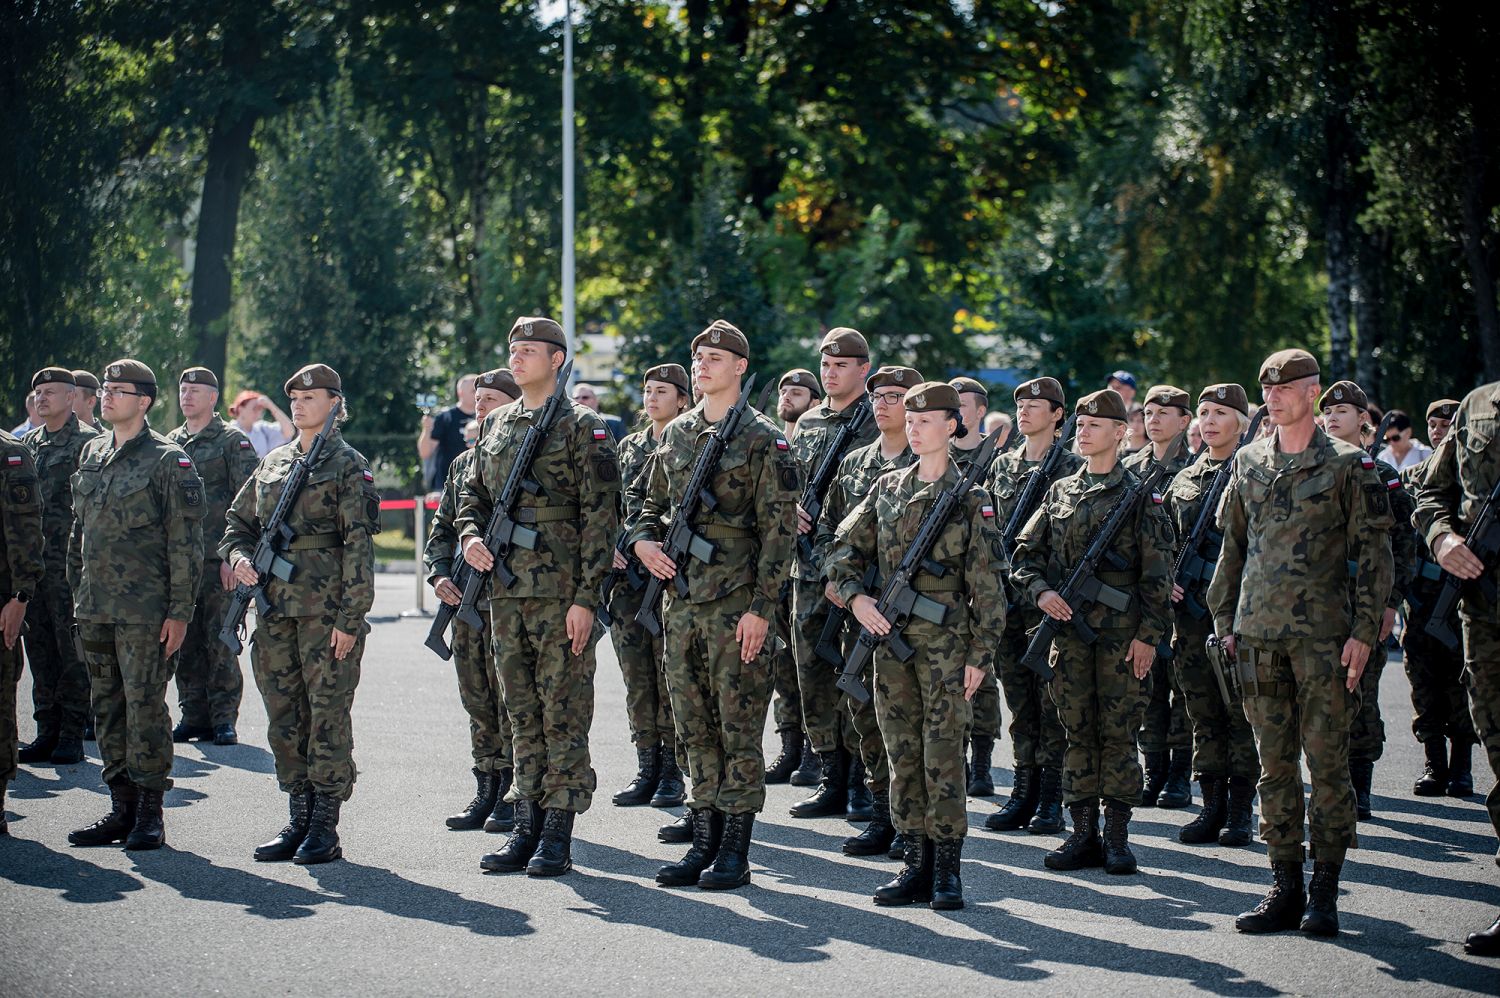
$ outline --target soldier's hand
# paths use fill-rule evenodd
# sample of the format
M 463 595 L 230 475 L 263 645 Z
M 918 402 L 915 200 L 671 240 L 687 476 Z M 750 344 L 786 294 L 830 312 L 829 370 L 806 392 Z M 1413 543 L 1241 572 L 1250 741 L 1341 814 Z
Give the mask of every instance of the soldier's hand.
M 1450 532 L 1439 536 L 1432 545 L 1433 556 L 1444 570 L 1461 579 L 1470 580 L 1478 578 L 1484 572 L 1484 565 L 1467 546 L 1463 538 L 1454 533 Z
M 1038 608 L 1055 620 L 1066 622 L 1071 620 L 1073 613 L 1071 606 L 1056 591 L 1047 590 L 1038 597 L 1037 604 Z
M 485 545 L 482 538 L 473 535 L 464 544 L 464 559 L 471 566 L 481 572 L 488 572 L 493 568 L 495 561 L 493 555 Z
M 235 572 L 228 564 L 221 561 L 219 569 L 219 576 L 221 588 L 225 591 L 231 591 L 235 588 L 236 582 Z
M 1132 639 L 1127 655 L 1127 660 L 1131 665 L 1133 674 L 1137 680 L 1144 680 L 1149 673 L 1155 658 L 1156 650 L 1154 646 L 1137 639 Z
M 1393 630 L 1396 618 L 1396 610 L 1393 608 L 1387 608 L 1384 612 L 1379 638 L 1383 642 L 1389 637 Z
M 830 602 L 841 609 L 847 609 L 844 601 L 838 593 L 837 589 L 832 582 L 825 583 L 825 596 Z
M 333 628 L 330 645 L 333 651 L 333 656 L 336 661 L 344 659 L 353 649 L 356 641 L 356 635 L 347 633 L 337 628 Z
M 26 612 L 27 604 L 13 598 L 8 601 L 0 612 L 0 630 L 3 634 L 4 647 L 8 650 L 13 649 L 19 637 Z
M 571 652 L 574 656 L 581 655 L 587 646 L 593 627 L 595 611 L 574 604 L 569 606 L 565 619 L 565 631 L 570 643 Z
M 617 549 L 615 549 L 612 558 L 612 568 L 615 570 L 625 570 L 628 566 L 628 562 L 624 555 Z
M 163 623 L 158 641 L 165 645 L 164 652 L 165 656 L 169 658 L 177 653 L 184 641 L 188 625 L 186 621 L 173 620 L 169 618 Z
M 747 663 L 753 662 L 760 653 L 765 643 L 769 628 L 769 620 L 757 614 L 747 611 L 740 618 L 736 628 L 736 640 L 740 644 L 742 662 Z
M 1180 585 L 1173 583 L 1171 591 L 1171 602 L 1178 603 L 1184 599 L 1185 593 Z
M 849 609 L 859 623 L 872 633 L 878 636 L 889 635 L 891 628 L 890 622 L 876 609 L 876 600 L 865 594 L 858 594 L 850 602 Z
M 799 504 L 796 508 L 798 523 L 798 534 L 808 534 L 813 528 L 813 523 L 810 516 Z
M 1345 642 L 1341 656 L 1341 664 L 1346 667 L 1348 677 L 1345 684 L 1348 691 L 1353 692 L 1359 686 L 1360 680 L 1368 662 L 1371 649 L 1369 645 L 1357 639 L 1351 638 Z
M 659 579 L 666 580 L 675 576 L 677 569 L 675 562 L 664 554 L 660 543 L 647 540 L 640 540 L 634 545 L 633 549 L 636 556 L 653 576 Z
M 964 672 L 964 699 L 971 701 L 976 694 L 982 684 L 986 674 L 984 669 L 966 665 Z
M 456 607 L 460 605 L 462 598 L 462 593 L 450 577 L 438 577 L 434 582 L 433 586 L 435 595 L 444 603 Z
M 251 587 L 259 583 L 258 574 L 248 558 L 241 557 L 234 566 L 234 578 L 240 583 Z
M 1237 640 L 1233 634 L 1219 637 L 1220 645 L 1228 659 L 1232 661 L 1237 658 Z

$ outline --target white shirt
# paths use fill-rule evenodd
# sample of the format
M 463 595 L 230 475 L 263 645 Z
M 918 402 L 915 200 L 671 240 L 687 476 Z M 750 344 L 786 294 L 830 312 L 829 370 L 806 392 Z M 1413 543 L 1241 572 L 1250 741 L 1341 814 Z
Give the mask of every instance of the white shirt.
M 264 420 L 258 420 L 247 434 L 258 457 L 263 457 L 271 451 L 287 442 L 276 423 Z
M 1406 469 L 1419 463 L 1433 453 L 1432 449 L 1414 438 L 1404 460 L 1398 461 L 1389 445 L 1385 447 L 1377 454 L 1377 459 L 1388 463 L 1398 471 Z

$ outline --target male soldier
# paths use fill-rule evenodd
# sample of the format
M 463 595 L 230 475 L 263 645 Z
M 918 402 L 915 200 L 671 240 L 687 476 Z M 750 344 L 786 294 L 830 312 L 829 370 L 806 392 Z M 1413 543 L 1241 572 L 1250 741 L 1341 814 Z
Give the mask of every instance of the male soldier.
M 43 580 L 43 513 L 35 466 L 30 451 L 18 438 L 0 429 L 0 595 L 0 686 L 0 806 L 0 837 L 9 833 L 4 808 L 6 787 L 17 776 L 18 754 L 16 694 L 22 663 L 21 632 L 28 607 Z
M 716 320 L 693 340 L 693 376 L 704 402 L 670 423 L 647 467 L 642 510 L 628 538 L 638 559 L 659 580 L 684 572 L 688 595 L 680 596 L 674 584 L 666 586 L 661 609 L 668 682 L 677 732 L 687 749 L 691 783 L 692 845 L 682 860 L 659 869 L 656 882 L 664 886 L 698 886 L 705 889 L 734 889 L 750 882 L 748 855 L 755 814 L 763 809 L 765 797 L 761 740 L 770 693 L 771 615 L 793 551 L 800 474 L 786 439 L 767 418 L 749 411 L 725 449 L 707 485 L 718 504 L 695 519 L 693 532 L 716 547 L 710 562 L 690 560 L 681 568 L 660 547 L 664 529 L 708 436 L 738 398 L 749 361 L 749 345 L 743 333 L 724 320 Z
M 97 392 L 100 387 L 98 380 L 91 372 L 82 369 L 72 371 L 76 386 L 72 398 L 72 408 L 81 424 L 96 430 L 102 429 L 93 412 L 98 401 Z
M 620 471 L 614 443 L 602 419 L 587 407 L 568 401 L 537 453 L 528 478 L 540 487 L 533 493 L 523 489 L 509 515 L 540 533 L 535 549 L 512 548 L 507 559 L 517 581 L 510 588 L 494 577 L 489 591 L 493 650 L 503 696 L 513 726 L 514 784 L 506 796 L 515 805 L 513 833 L 499 851 L 482 857 L 482 868 L 499 872 L 525 871 L 532 876 L 559 876 L 571 869 L 571 841 L 575 814 L 588 810 L 597 781 L 587 748 L 593 708 L 595 600 L 610 567 L 620 519 Z M 510 330 L 510 369 L 523 398 L 491 414 L 461 494 L 457 522 L 465 559 L 480 572 L 490 573 L 496 562 L 481 536 L 536 413 L 554 390 L 557 373 L 566 360 L 567 341 L 559 324 L 547 317 L 521 317 Z
M 68 835 L 73 845 L 104 845 L 124 840 L 126 849 L 155 849 L 164 843 L 162 796 L 170 787 L 173 752 L 166 688 L 193 613 L 204 556 L 202 541 L 203 485 L 185 451 L 149 428 L 146 417 L 158 394 L 155 373 L 139 360 L 121 359 L 105 368 L 101 413 L 113 432 L 95 435 L 85 444 L 73 483 L 75 514 L 68 552 L 68 569 L 85 661 L 90 672 L 103 779 L 110 789 L 112 809 L 102 820 Z
M 41 424 L 23 438 L 36 464 L 46 538 L 44 579 L 33 607 L 24 641 L 33 676 L 32 692 L 37 738 L 20 752 L 20 762 L 78 763 L 83 759 L 82 740 L 92 726 L 88 672 L 73 640 L 73 594 L 67 578 L 67 544 L 73 521 L 72 477 L 77 470 L 84 445 L 97 434 L 73 414 L 74 375 L 67 369 L 52 367 L 37 372 L 31 382 Z
M 1032 834 L 1057 834 L 1065 829 L 1062 813 L 1062 780 L 1066 735 L 1057 714 L 1057 705 L 1036 673 L 1019 663 L 1029 644 L 1028 634 L 1041 623 L 1041 614 L 1011 585 L 1008 594 L 1012 604 L 996 657 L 996 672 L 1012 716 L 1010 731 L 1015 759 L 1015 777 L 1009 800 L 997 813 L 986 818 L 985 827 L 997 831 L 1027 829 Z M 1056 439 L 1066 415 L 1066 397 L 1059 381 L 1043 376 L 1020 384 L 1014 391 L 1018 426 L 1025 442 L 1021 448 L 1002 454 L 993 465 L 988 487 L 996 506 L 996 520 L 1002 531 L 1010 521 L 1029 480 Z M 1084 465 L 1081 457 L 1066 451 L 1051 482 L 1072 476 Z M 1050 481 L 1042 484 L 1041 492 L 1044 496 Z
M 250 439 L 234 425 L 225 423 L 218 415 L 219 384 L 215 373 L 199 366 L 182 372 L 179 381 L 179 403 L 185 422 L 167 437 L 187 452 L 204 484 L 204 562 L 195 611 L 175 670 L 182 718 L 173 732 L 173 742 L 210 739 L 222 746 L 238 744 L 235 726 L 244 682 L 237 660 L 217 636 L 228 606 L 228 595 L 235 585 L 232 571 L 216 551 L 224 535 L 226 511 L 243 484 L 254 471 L 258 460 Z
M 1260 753 L 1261 835 L 1267 844 L 1275 881 L 1261 904 L 1235 921 L 1241 932 L 1260 933 L 1296 928 L 1313 935 L 1336 935 L 1338 881 L 1346 850 L 1356 844 L 1356 819 L 1348 766 L 1349 731 L 1356 709 L 1360 678 L 1378 636 L 1394 569 L 1387 534 L 1393 523 L 1387 491 L 1367 454 L 1327 435 L 1313 423 L 1320 390 L 1318 362 L 1308 352 L 1293 348 L 1270 355 L 1258 373 L 1273 434 L 1242 447 L 1217 515 L 1224 545 L 1207 596 L 1218 639 L 1240 672 L 1246 710 Z M 1303 784 L 1300 766 L 1304 755 L 1313 784 L 1309 823 L 1315 870 L 1307 897 L 1303 890 Z M 1348 566 L 1352 560 L 1359 569 L 1351 582 Z
M 854 739 L 836 687 L 837 673 L 814 652 L 829 613 L 821 567 L 803 558 L 800 550 L 792 566 L 794 622 L 792 635 L 805 730 L 823 765 L 818 789 L 808 798 L 791 806 L 792 817 L 807 818 L 847 815 L 852 817 L 873 816 L 873 802 L 868 800 L 861 765 L 849 748 Z M 792 445 L 804 479 L 812 474 L 843 424 L 851 418 L 856 404 L 865 396 L 870 364 L 869 347 L 863 335 L 851 328 L 839 327 L 829 330 L 820 344 L 820 374 L 827 398 L 800 418 Z M 849 441 L 845 452 L 872 442 L 879 433 L 870 419 L 854 439 Z M 804 509 L 797 508 L 798 533 L 811 535 L 816 526 Z
M 1500 383 L 1490 383 L 1473 390 L 1461 401 L 1451 419 L 1451 431 L 1443 435 L 1427 465 L 1420 486 L 1414 519 L 1438 564 L 1458 579 L 1472 581 L 1493 573 L 1494 566 L 1482 563 L 1465 541 L 1481 508 L 1500 477 Z M 1465 587 L 1458 611 L 1462 622 L 1466 685 L 1474 728 L 1485 748 L 1491 769 L 1500 777 L 1500 607 L 1488 599 L 1481 585 Z M 1489 928 L 1467 935 L 1465 952 L 1485 956 L 1500 956 L 1500 921 L 1499 917 Z M 1494 830 L 1500 835 L 1500 785 L 1498 781 L 1487 795 L 1486 805 Z
M 464 810 L 446 819 L 447 828 L 469 831 L 483 826 L 486 832 L 496 833 L 513 829 L 513 805 L 504 799 L 513 782 L 512 729 L 493 664 L 489 632 L 455 619 L 452 626 L 451 646 L 462 705 L 469 717 L 473 771 L 477 784 L 476 796 Z M 428 581 L 439 599 L 456 608 L 463 594 L 451 578 L 459 539 L 455 523 L 461 489 L 471 470 L 477 450 L 470 448 L 460 453 L 450 464 L 439 504 L 433 516 L 424 551 L 424 562 Z M 521 394 L 508 368 L 498 368 L 478 376 L 474 393 L 475 414 L 480 425 L 490 413 L 515 401 Z M 480 610 L 482 616 L 489 610 L 487 605 Z
M 1177 678 L 1165 660 L 1153 664 L 1150 700 L 1141 733 L 1140 747 L 1145 759 L 1145 782 L 1142 805 L 1148 807 L 1181 808 L 1191 804 L 1192 757 L 1190 727 Z M 1142 476 L 1151 463 L 1165 464 L 1168 470 L 1159 490 L 1165 494 L 1172 477 L 1194 459 L 1187 445 L 1186 430 L 1192 419 L 1192 403 L 1188 392 L 1171 385 L 1155 385 L 1147 391 L 1143 411 L 1148 445 L 1124 458 L 1125 467 Z
M 824 397 L 815 376 L 807 369 L 794 369 L 785 373 L 778 382 L 778 397 L 776 415 L 783 423 L 788 439 L 794 436 L 801 417 Z
M 816 532 L 815 559 L 821 565 L 833 550 L 836 530 L 846 515 L 858 505 L 883 473 L 906 467 L 915 462 L 906 437 L 904 399 L 907 391 L 924 381 L 920 373 L 909 367 L 891 366 L 880 368 L 867 382 L 879 439 L 848 453 L 840 463 L 838 476 L 830 487 Z M 844 841 L 842 848 L 847 855 L 874 855 L 894 853 L 896 833 L 891 819 L 888 760 L 872 702 L 860 703 L 850 697 L 848 707 L 875 813 L 863 832 Z M 858 624 L 848 617 L 838 651 L 846 652 L 848 642 L 858 635 Z M 842 610 L 847 609 L 831 580 L 825 589 L 828 600 Z M 871 689 L 872 676 L 863 675 L 860 681 Z

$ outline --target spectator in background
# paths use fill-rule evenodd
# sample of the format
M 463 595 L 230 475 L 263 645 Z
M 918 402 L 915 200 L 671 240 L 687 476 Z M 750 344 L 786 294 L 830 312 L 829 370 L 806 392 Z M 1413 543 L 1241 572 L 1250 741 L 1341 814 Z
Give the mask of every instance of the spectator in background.
M 463 374 L 458 380 L 455 387 L 457 398 L 456 404 L 434 417 L 429 413 L 424 413 L 418 443 L 418 452 L 425 468 L 432 462 L 427 486 L 430 491 L 439 491 L 443 486 L 452 460 L 465 449 L 463 434 L 464 427 L 475 419 L 475 390 L 477 374 Z
M 1123 446 L 1122 454 L 1132 454 L 1148 445 L 1149 441 L 1146 435 L 1144 410 L 1142 406 L 1133 404 L 1127 405 L 1128 427 L 1128 433 Z
M 1194 418 L 1189 424 L 1186 432 L 1187 436 L 1187 441 L 1189 452 L 1195 455 L 1202 449 L 1203 443 L 1198 419 Z
M 572 400 L 600 414 L 611 434 L 614 441 L 619 442 L 626 434 L 626 426 L 621 419 L 601 412 L 598 394 L 595 388 L 589 384 L 580 382 L 572 389 Z
M 1432 449 L 1414 438 L 1413 421 L 1403 410 L 1392 410 L 1390 414 L 1391 420 L 1386 429 L 1382 448 L 1376 458 L 1386 462 L 1399 471 L 1418 464 L 1432 454 Z
M 1126 370 L 1117 370 L 1107 378 L 1106 387 L 1116 391 L 1125 403 L 1128 411 L 1133 406 L 1137 391 L 1137 384 L 1135 376 Z M 1144 429 L 1142 429 L 1140 440 L 1144 441 Z M 1132 449 L 1139 449 L 1138 445 Z M 1144 425 L 1142 416 L 1142 428 Z
M 997 436 L 996 447 L 1000 450 L 1006 449 L 1010 443 L 1013 427 L 1012 417 L 1006 412 L 994 412 L 986 415 L 983 430 L 985 436 Z
M 74 370 L 75 387 L 73 398 L 73 412 L 80 422 L 97 429 L 101 427 L 94 413 L 98 400 L 96 393 L 100 387 L 99 381 L 92 373 L 85 370 Z
M 37 413 L 35 396 L 33 392 L 28 392 L 23 400 L 27 417 L 25 421 L 10 432 L 18 438 L 40 425 L 40 419 Z
M 245 389 L 238 394 L 228 410 L 236 425 L 250 440 L 258 458 L 262 458 L 272 450 L 283 445 L 292 438 L 295 429 L 289 416 L 269 398 L 256 391 Z M 268 411 L 275 422 L 264 421 L 261 417 Z

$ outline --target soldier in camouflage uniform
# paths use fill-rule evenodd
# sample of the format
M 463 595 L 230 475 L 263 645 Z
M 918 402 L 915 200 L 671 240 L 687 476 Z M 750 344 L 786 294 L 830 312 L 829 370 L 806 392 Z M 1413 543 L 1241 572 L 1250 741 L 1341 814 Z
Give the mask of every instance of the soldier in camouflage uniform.
M 513 805 L 505 799 L 513 780 L 512 751 L 512 728 L 493 663 L 488 628 L 476 628 L 456 618 L 452 622 L 451 646 L 462 705 L 469 717 L 473 771 L 477 786 L 475 798 L 460 812 L 445 819 L 447 827 L 456 830 L 472 830 L 483 826 L 486 832 L 510 831 L 513 826 Z M 457 514 L 460 492 L 477 452 L 471 447 L 452 459 L 440 499 L 427 534 L 424 563 L 427 579 L 438 599 L 456 608 L 461 602 L 462 592 L 452 579 L 458 548 Z M 508 369 L 500 368 L 479 375 L 475 387 L 475 417 L 481 423 L 494 410 L 514 402 L 521 394 Z M 489 610 L 487 604 L 479 609 L 482 617 Z
M 1037 674 L 1019 663 L 1029 644 L 1028 634 L 1041 623 L 1041 615 L 1014 585 L 1008 585 L 1009 606 L 1006 625 L 996 653 L 996 669 L 1011 715 L 1010 732 L 1015 760 L 1015 777 L 1008 803 L 985 820 L 985 828 L 998 831 L 1026 829 L 1032 834 L 1058 834 L 1066 828 L 1062 815 L 1062 780 L 1066 735 L 1047 687 Z M 1020 384 L 1014 391 L 1018 430 L 1026 438 L 1022 447 L 1002 453 L 993 466 L 988 487 L 996 505 L 997 520 L 1003 533 L 1015 512 L 1023 491 L 1056 439 L 1066 415 L 1066 396 L 1058 380 L 1043 376 Z M 1062 458 L 1053 481 L 1073 475 L 1084 465 L 1082 459 L 1068 451 Z M 1004 569 L 1009 580 L 1010 568 L 1008 557 Z
M 668 684 L 678 736 L 686 746 L 691 784 L 692 844 L 682 860 L 659 869 L 656 881 L 664 886 L 697 885 L 706 889 L 733 889 L 750 882 L 748 852 L 755 817 L 765 803 L 762 737 L 771 689 L 775 636 L 769 628 L 781 585 L 793 556 L 800 471 L 785 438 L 768 418 L 747 411 L 707 483 L 719 505 L 697 517 L 691 529 L 716 547 L 711 563 L 690 560 L 683 568 L 688 595 L 680 596 L 674 584 L 666 586 L 661 609 Z M 636 556 L 655 577 L 669 580 L 680 570 L 659 543 L 708 435 L 737 400 L 750 357 L 746 336 L 726 321 L 716 320 L 693 340 L 693 380 L 704 401 L 671 423 L 644 471 L 643 502 L 627 538 Z
M 1071 837 L 1044 858 L 1048 869 L 1071 870 L 1103 865 L 1109 874 L 1135 873 L 1136 862 L 1127 842 L 1131 809 L 1141 803 L 1143 779 L 1135 745 L 1149 697 L 1149 676 L 1156 649 L 1169 630 L 1170 571 L 1175 539 L 1159 493 L 1142 496 L 1096 573 L 1099 581 L 1129 595 L 1128 607 L 1119 611 L 1099 603 L 1087 610 L 1084 620 L 1098 635 L 1093 645 L 1083 641 L 1072 627 L 1063 627 L 1053 642 L 1049 660 L 1056 674 L 1049 688 L 1067 737 L 1064 764 L 1064 799 L 1075 823 Z M 1117 453 L 1127 431 L 1127 409 L 1117 393 L 1107 388 L 1078 400 L 1075 449 L 1086 463 L 1078 473 L 1052 483 L 1042 504 L 1020 533 L 1013 558 L 1012 585 L 1041 611 L 1061 622 L 1070 621 L 1075 611 L 1057 591 L 1082 557 L 1097 530 L 1138 478 L 1121 464 Z M 1097 825 L 1102 801 L 1106 817 L 1102 843 Z
M 68 553 L 68 569 L 85 661 L 91 674 L 93 707 L 104 782 L 110 787 L 113 808 L 105 818 L 68 836 L 74 845 L 102 845 L 124 840 L 127 849 L 154 849 L 164 844 L 162 794 L 170 788 L 173 753 L 166 688 L 192 616 L 203 557 L 201 518 L 205 507 L 203 484 L 185 451 L 150 429 L 146 416 L 158 393 L 154 372 L 142 362 L 126 359 L 109 364 L 105 371 L 102 413 L 113 432 L 93 436 L 84 447 L 72 483 L 75 516 Z
M 186 422 L 167 436 L 187 452 L 204 484 L 204 562 L 195 613 L 180 653 L 176 671 L 181 717 L 173 733 L 174 742 L 211 739 L 217 746 L 238 744 L 236 724 L 244 681 L 236 657 L 217 636 L 228 607 L 228 596 L 234 587 L 233 572 L 218 554 L 228 507 L 259 462 L 251 442 L 239 428 L 220 419 L 216 410 L 220 392 L 216 374 L 201 366 L 182 372 L 179 382 L 179 403 Z
M 72 409 L 81 425 L 97 432 L 103 430 L 94 412 L 98 400 L 97 393 L 100 388 L 99 381 L 90 371 L 76 369 L 71 372 L 76 385 L 72 398 Z
M 1355 811 L 1348 770 L 1349 731 L 1356 712 L 1360 678 L 1379 633 L 1394 571 L 1387 535 L 1393 523 L 1386 486 L 1375 473 L 1373 460 L 1359 449 L 1330 438 L 1313 421 L 1320 389 L 1318 362 L 1306 351 L 1291 349 L 1270 355 L 1258 374 L 1274 433 L 1247 444 L 1238 454 L 1217 517 L 1224 545 L 1207 595 L 1217 637 L 1236 664 L 1260 757 L 1261 830 L 1273 869 L 1273 885 L 1259 906 L 1236 919 L 1239 931 L 1258 933 L 1296 928 L 1313 935 L 1336 935 L 1338 880 L 1347 849 L 1357 845 Z M 1315 868 L 1310 893 L 1303 892 L 1303 813 L 1307 813 Z M 1312 783 L 1312 806 L 1306 809 L 1300 765 L 1305 756 Z M 1347 566 L 1352 560 L 1359 569 L 1351 583 Z
M 925 901 L 934 909 L 951 910 L 964 907 L 960 870 L 962 846 L 967 831 L 964 747 L 971 721 L 970 703 L 991 665 L 994 644 L 1005 624 L 1005 602 L 998 567 L 1001 549 L 993 504 L 984 488 L 975 484 L 961 500 L 927 557 L 947 570 L 938 574 L 921 571 L 912 580 L 913 589 L 945 609 L 942 624 L 913 616 L 902 633 L 915 654 L 903 663 L 882 643 L 874 652 L 874 704 L 889 761 L 892 819 L 906 839 L 901 873 L 873 894 L 878 905 L 902 905 Z M 867 569 L 875 565 L 882 580 L 891 578 L 939 494 L 958 485 L 962 475 L 949 457 L 950 440 L 966 431 L 959 415 L 959 392 L 941 381 L 913 385 L 904 398 L 906 432 L 917 464 L 884 473 L 840 524 L 824 570 L 859 625 L 877 635 L 889 634 L 891 623 L 875 608 L 879 590 L 866 584 Z
M 43 512 L 37 472 L 30 451 L 18 438 L 0 429 L 0 739 L 4 739 L 0 757 L 0 835 L 9 834 L 4 810 L 6 787 L 17 776 L 18 754 L 16 695 L 22 664 L 21 633 L 27 612 L 44 578 L 43 543 Z
M 620 523 L 620 468 L 613 440 L 601 416 L 569 400 L 535 456 L 528 477 L 540 487 L 535 493 L 523 490 L 510 514 L 517 522 L 535 526 L 540 536 L 533 551 L 517 547 L 508 554 L 508 568 L 517 578 L 510 588 L 493 579 L 489 592 L 493 655 L 513 729 L 514 783 L 506 797 L 515 805 L 515 827 L 502 848 L 481 858 L 481 868 L 497 872 L 526 872 L 532 876 L 559 876 L 571 869 L 571 843 L 575 815 L 589 809 L 596 783 L 588 746 L 594 703 L 596 601 L 611 562 Z M 521 317 L 510 331 L 510 370 L 524 397 L 489 416 L 461 495 L 457 521 L 465 558 L 474 569 L 490 573 L 495 561 L 482 537 L 534 416 L 554 390 L 557 374 L 566 360 L 566 339 L 560 326 L 549 318 Z
M 258 574 L 249 559 L 281 496 L 294 463 L 307 452 L 336 404 L 341 412 L 284 523 L 295 534 L 282 555 L 296 568 L 290 583 L 274 577 L 265 580 L 269 612 L 258 611 L 251 652 L 252 670 L 268 714 L 268 738 L 281 790 L 289 795 L 290 821 L 276 837 L 254 849 L 256 861 L 328 862 L 343 856 L 337 829 L 342 803 L 351 797 L 357 773 L 353 758 L 352 705 L 361 672 L 362 652 L 370 628 L 365 618 L 374 603 L 374 534 L 379 532 L 379 498 L 367 460 L 346 442 L 338 428 L 347 417 L 339 374 L 324 364 L 309 364 L 283 385 L 299 437 L 269 452 L 233 500 L 219 551 L 242 585 L 255 585 Z
M 45 575 L 30 613 L 24 642 L 32 673 L 32 695 L 38 736 L 20 751 L 20 762 L 76 763 L 83 759 L 82 740 L 92 726 L 88 671 L 73 641 L 73 593 L 67 579 L 67 544 L 74 520 L 71 480 L 77 469 L 82 449 L 98 432 L 80 422 L 71 409 L 76 377 L 64 368 L 46 368 L 33 375 L 32 388 L 42 425 L 25 434 L 24 442 L 32 454 L 39 479 L 46 540 Z

